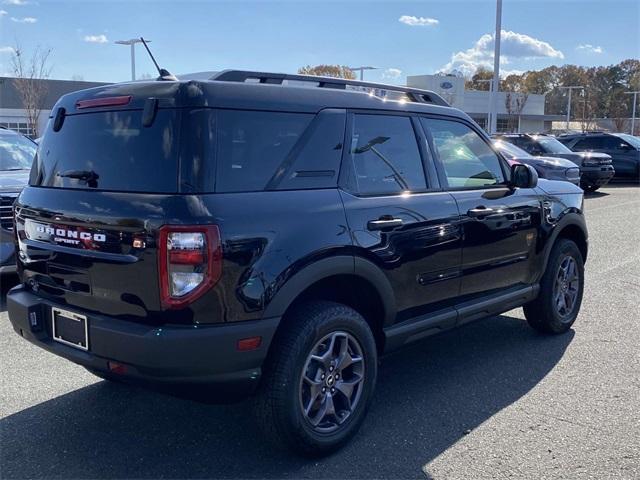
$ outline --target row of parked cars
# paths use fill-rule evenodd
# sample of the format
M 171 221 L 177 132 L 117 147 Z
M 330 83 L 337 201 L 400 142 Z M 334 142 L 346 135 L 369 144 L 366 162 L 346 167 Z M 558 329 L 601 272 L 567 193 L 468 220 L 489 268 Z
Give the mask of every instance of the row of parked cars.
M 557 137 L 547 134 L 535 134 L 521 133 L 503 134 L 494 136 L 496 146 L 510 161 L 531 164 L 541 177 L 556 180 L 565 180 L 580 185 L 586 192 L 593 192 L 610 181 L 614 176 L 633 181 L 640 181 L 640 138 L 628 134 L 600 132 L 587 132 L 583 133 L 565 134 Z

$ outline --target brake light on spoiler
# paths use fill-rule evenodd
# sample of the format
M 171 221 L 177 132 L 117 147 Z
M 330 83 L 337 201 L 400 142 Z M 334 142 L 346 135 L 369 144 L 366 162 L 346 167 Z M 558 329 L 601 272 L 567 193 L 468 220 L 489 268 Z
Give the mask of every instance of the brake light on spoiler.
M 129 96 L 123 96 L 107 97 L 84 100 L 80 100 L 76 102 L 76 109 L 96 108 L 100 107 L 117 106 L 127 105 L 131 100 L 132 96 L 128 95 Z
M 216 284 L 220 278 L 222 267 L 222 253 L 219 228 L 215 225 L 179 226 L 166 225 L 159 229 L 158 260 L 161 303 L 163 308 L 173 309 L 182 308 L 193 302 Z

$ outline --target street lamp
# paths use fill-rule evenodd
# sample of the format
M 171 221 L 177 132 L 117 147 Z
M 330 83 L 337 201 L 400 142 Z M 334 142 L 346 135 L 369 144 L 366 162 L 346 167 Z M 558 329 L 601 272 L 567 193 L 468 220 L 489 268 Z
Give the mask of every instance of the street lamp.
M 487 114 L 487 118 L 485 128 L 486 131 L 490 133 L 491 123 L 491 109 L 492 103 L 491 93 L 493 89 L 493 79 L 483 79 L 481 80 L 476 80 L 476 83 L 488 83 L 489 91 L 489 105 Z
M 571 107 L 571 103 L 572 93 L 573 89 L 577 89 L 584 90 L 584 86 L 562 86 L 557 88 L 562 89 L 566 89 L 569 91 L 568 98 L 567 114 L 566 123 L 566 129 L 568 132 L 569 128 L 570 119 Z
M 635 121 L 636 111 L 637 95 L 640 94 L 640 91 L 632 91 L 628 92 L 625 92 L 625 94 L 633 95 L 632 115 L 631 126 L 631 135 L 634 135 L 635 131 Z
M 368 66 L 361 66 L 359 67 L 347 67 L 350 71 L 355 73 L 355 72 L 359 71 L 360 73 L 360 81 L 363 81 L 363 74 L 365 70 L 374 70 L 378 69 L 378 67 Z
M 494 59 L 493 82 L 493 87 L 490 91 L 490 107 L 489 116 L 490 122 L 489 129 L 489 133 L 496 133 L 497 127 L 497 94 L 499 90 L 499 74 L 500 54 L 501 32 L 502 0 L 497 0 L 496 9 L 496 28 L 494 40 Z
M 135 71 L 135 44 L 142 43 L 141 38 L 135 38 L 127 40 L 121 40 L 115 41 L 115 44 L 130 45 L 131 57 L 131 78 L 134 82 L 136 78 Z M 144 40 L 148 43 L 152 40 Z

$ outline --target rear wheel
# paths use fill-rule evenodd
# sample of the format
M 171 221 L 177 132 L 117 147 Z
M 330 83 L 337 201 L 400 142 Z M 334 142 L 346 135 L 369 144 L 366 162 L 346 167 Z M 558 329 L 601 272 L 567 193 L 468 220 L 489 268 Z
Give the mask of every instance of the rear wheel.
M 316 456 L 325 455 L 341 447 L 356 433 L 364 419 L 372 397 L 377 373 L 377 352 L 373 335 L 367 323 L 359 313 L 346 306 L 330 302 L 313 302 L 301 306 L 289 315 L 274 342 L 271 355 L 265 364 L 264 373 L 256 400 L 257 420 L 271 439 L 299 453 Z
M 567 239 L 559 239 L 553 247 L 548 261 L 546 270 L 540 283 L 540 292 L 538 298 L 524 306 L 524 311 L 527 321 L 534 329 L 546 333 L 563 333 L 569 330 L 576 319 L 580 309 L 584 285 L 584 267 L 582 255 L 576 244 L 572 241 Z

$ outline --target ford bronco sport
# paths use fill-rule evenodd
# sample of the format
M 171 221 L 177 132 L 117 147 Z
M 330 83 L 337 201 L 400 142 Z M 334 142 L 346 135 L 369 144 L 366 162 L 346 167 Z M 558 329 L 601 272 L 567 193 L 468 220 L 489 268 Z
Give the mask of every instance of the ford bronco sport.
M 347 443 L 363 422 L 374 391 L 379 356 L 420 338 L 522 306 L 532 328 L 552 335 L 566 332 L 576 320 L 582 299 L 587 242 L 582 190 L 571 183 L 541 180 L 530 165 L 509 165 L 479 127 L 467 116 L 430 91 L 336 79 L 226 70 L 205 81 L 150 81 L 103 86 L 63 96 L 54 107 L 26 187 L 17 200 L 14 213 L 20 283 L 8 293 L 8 311 L 15 331 L 32 343 L 83 366 L 102 377 L 152 385 L 205 386 L 225 395 L 254 395 L 257 420 L 272 437 L 300 453 L 323 455 Z

